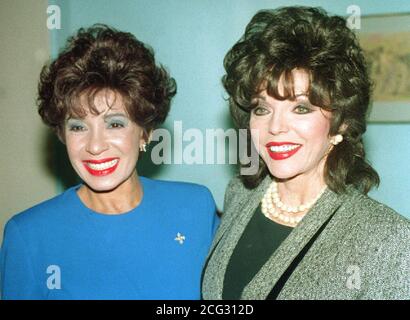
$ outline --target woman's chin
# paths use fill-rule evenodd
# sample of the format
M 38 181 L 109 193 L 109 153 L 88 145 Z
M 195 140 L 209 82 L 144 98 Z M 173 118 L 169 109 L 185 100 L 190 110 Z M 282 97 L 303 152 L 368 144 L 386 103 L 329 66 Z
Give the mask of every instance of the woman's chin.
M 88 181 L 84 181 L 84 184 L 90 189 L 95 192 L 103 193 L 104 192 L 110 192 L 116 189 L 120 184 L 121 183 L 107 182 L 102 182 Z
M 279 170 L 275 168 L 275 170 L 268 168 L 269 172 L 270 172 L 271 176 L 275 177 L 276 179 L 285 181 L 290 180 L 298 175 L 298 173 L 293 170 Z
M 138 181 L 135 178 L 138 176 L 134 168 L 130 173 L 118 172 L 109 175 L 103 176 L 92 176 L 86 172 L 81 172 L 81 177 L 84 184 L 90 189 L 95 192 L 110 192 L 125 184 L 134 184 Z

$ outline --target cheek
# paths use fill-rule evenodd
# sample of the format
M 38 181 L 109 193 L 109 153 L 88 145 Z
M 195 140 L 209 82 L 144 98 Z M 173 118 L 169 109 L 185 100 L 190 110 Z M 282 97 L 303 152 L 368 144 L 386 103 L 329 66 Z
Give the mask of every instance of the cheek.
M 124 133 L 126 134 L 122 134 L 115 136 L 111 137 L 111 144 L 126 154 L 133 155 L 137 153 L 138 151 L 139 146 L 139 142 L 138 135 L 134 133 Z
M 311 150 L 316 150 L 316 153 L 323 153 L 328 147 L 330 142 L 328 137 L 330 128 L 328 122 L 311 122 L 299 127 L 299 132 L 301 136 L 305 138 L 305 139 L 311 146 Z
M 66 149 L 70 159 L 72 159 L 79 155 L 82 148 L 82 146 L 84 143 L 84 138 L 72 136 L 67 136 L 66 135 L 65 140 Z
M 268 133 L 268 129 L 266 125 L 265 121 L 261 121 L 260 119 L 251 118 L 249 123 L 249 127 L 251 131 L 251 137 L 253 142 L 255 146 L 257 146 L 264 141 Z

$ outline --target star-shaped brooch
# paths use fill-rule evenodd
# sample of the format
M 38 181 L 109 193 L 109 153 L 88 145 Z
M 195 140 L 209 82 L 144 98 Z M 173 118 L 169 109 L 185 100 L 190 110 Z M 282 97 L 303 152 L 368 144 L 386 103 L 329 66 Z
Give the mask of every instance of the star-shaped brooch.
M 180 242 L 178 243 L 182 245 L 184 243 L 185 239 L 186 239 L 184 235 L 183 235 L 179 232 L 178 231 L 176 238 L 173 240 Z

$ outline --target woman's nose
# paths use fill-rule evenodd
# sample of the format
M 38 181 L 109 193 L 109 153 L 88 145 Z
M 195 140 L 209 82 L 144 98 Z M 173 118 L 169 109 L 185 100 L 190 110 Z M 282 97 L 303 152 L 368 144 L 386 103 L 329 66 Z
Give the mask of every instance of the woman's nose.
M 289 124 L 287 119 L 285 115 L 280 112 L 273 112 L 271 120 L 269 129 L 271 134 L 276 135 L 287 132 L 288 130 Z
M 98 155 L 102 153 L 108 149 L 108 143 L 105 136 L 103 131 L 101 130 L 92 130 L 89 135 L 86 147 L 86 151 L 93 155 Z

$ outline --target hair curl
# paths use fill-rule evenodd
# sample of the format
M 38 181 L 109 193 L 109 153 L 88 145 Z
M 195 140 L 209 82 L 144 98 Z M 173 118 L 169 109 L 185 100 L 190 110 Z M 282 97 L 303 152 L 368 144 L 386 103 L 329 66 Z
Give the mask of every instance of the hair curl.
M 87 29 L 82 28 L 73 36 L 68 39 L 66 46 L 54 61 L 44 66 L 41 72 L 38 88 L 38 112 L 45 123 L 61 136 L 64 122 L 68 116 L 84 117 L 88 112 L 79 102 L 80 96 L 85 94 L 88 102 L 88 109 L 93 114 L 99 114 L 94 104 L 94 97 L 100 90 L 109 89 L 121 95 L 130 118 L 144 129 L 146 134 L 165 120 L 170 108 L 171 99 L 176 93 L 176 85 L 175 80 L 171 78 L 163 66 L 156 66 L 153 50 L 137 39 L 130 33 L 122 32 L 103 24 L 96 24 Z
M 331 112 L 331 122 L 329 135 L 333 136 L 343 130 L 344 141 L 332 149 L 326 160 L 324 178 L 330 189 L 338 193 L 343 192 L 347 185 L 352 185 L 365 194 L 374 186 L 379 184 L 379 175 L 366 161 L 362 136 L 366 129 L 366 117 L 370 100 L 372 84 L 369 78 L 366 62 L 355 35 L 346 25 L 346 20 L 338 16 L 329 16 L 322 8 L 302 7 L 285 7 L 274 10 L 261 10 L 252 18 L 240 40 L 230 49 L 224 60 L 225 74 L 222 80 L 224 86 L 229 95 L 230 109 L 232 117 L 239 128 L 249 128 L 250 112 L 254 106 L 252 102 L 253 97 L 262 90 L 266 89 L 268 94 L 279 100 L 294 99 L 292 69 L 302 69 L 308 72 L 310 79 L 308 96 L 311 103 Z M 260 157 L 259 170 L 255 175 L 241 177 L 245 186 L 249 188 L 255 188 L 268 173 L 266 165 Z M 278 93 L 278 85 L 281 75 L 284 80 L 284 95 Z M 248 134 L 248 146 L 252 143 Z

